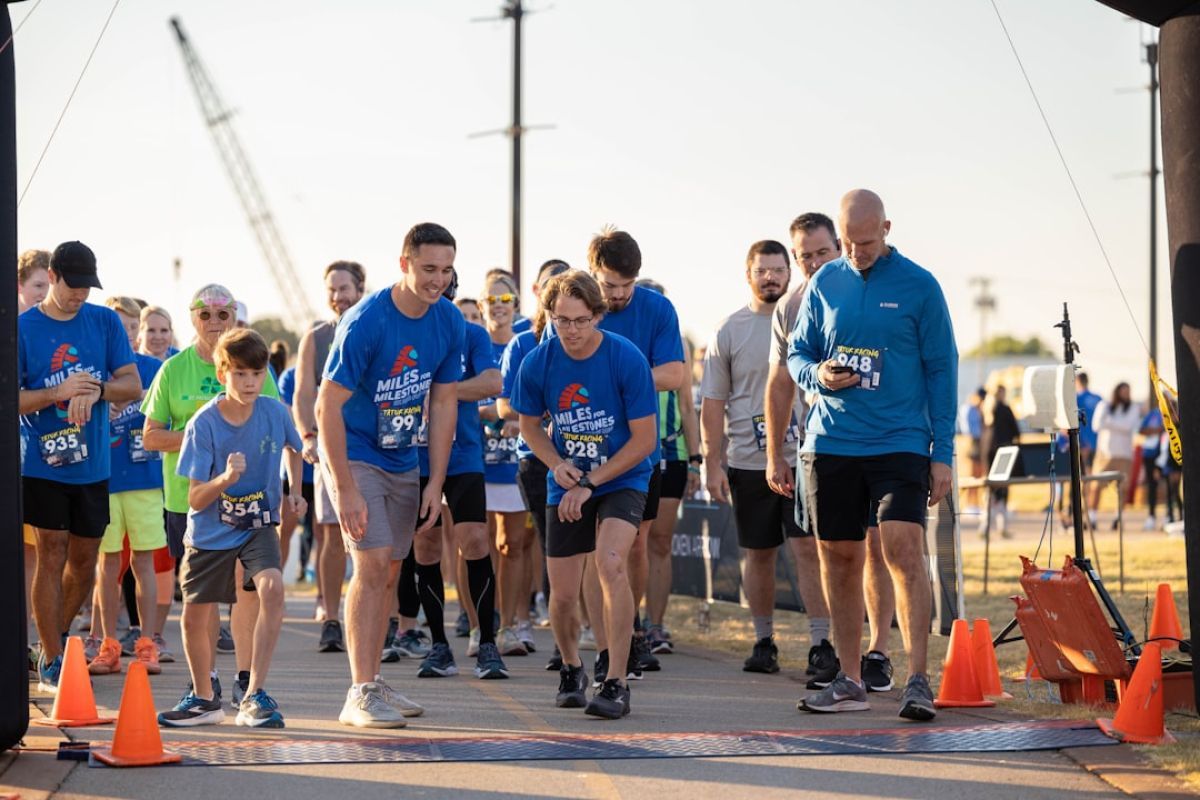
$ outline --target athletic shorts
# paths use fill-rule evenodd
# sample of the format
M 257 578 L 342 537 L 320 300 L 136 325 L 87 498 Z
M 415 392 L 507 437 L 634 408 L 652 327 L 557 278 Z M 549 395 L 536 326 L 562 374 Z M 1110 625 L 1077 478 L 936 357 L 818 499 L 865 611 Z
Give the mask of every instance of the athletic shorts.
M 366 534 L 357 542 L 343 535 L 348 550 L 363 550 L 390 547 L 392 561 L 402 561 L 411 548 L 421 499 L 418 469 L 414 469 L 401 473 L 392 473 L 365 462 L 351 461 L 349 465 L 353 479 L 366 504 L 368 518 Z
M 182 559 L 185 551 L 184 540 L 187 524 L 187 514 L 166 510 L 164 514 L 164 518 L 167 538 L 167 544 L 171 556 L 177 561 Z
M 778 547 L 789 538 L 809 535 L 796 523 L 794 499 L 780 495 L 772 490 L 767 482 L 765 470 L 748 470 L 729 468 L 727 473 L 731 494 L 739 546 L 748 549 L 770 549 Z
M 797 512 L 797 520 L 805 523 L 819 539 L 829 541 L 864 541 L 873 503 L 878 505 L 877 516 L 879 522 L 900 521 L 926 525 L 930 461 L 928 456 L 906 453 L 894 453 L 875 456 L 846 456 L 804 453 L 800 470 L 801 494 L 806 513 Z
M 454 523 L 487 523 L 484 474 L 471 472 L 447 476 L 443 488 L 443 496 Z M 419 482 L 420 490 L 422 497 L 428 483 L 428 477 L 422 476 Z M 433 527 L 438 528 L 441 524 L 441 514 Z
M 155 575 L 174 571 L 175 559 L 170 555 L 169 548 L 165 545 L 152 553 Z M 131 560 L 131 553 L 127 538 L 121 551 L 120 577 L 123 579 L 125 573 L 129 568 Z
M 236 603 L 235 562 L 241 561 L 244 572 L 243 590 L 255 591 L 253 578 L 261 572 L 271 569 L 281 570 L 281 554 L 278 535 L 272 526 L 252 530 L 245 543 L 237 548 L 226 550 L 204 550 L 187 546 L 180 570 L 180 585 L 184 603 Z
M 608 518 L 618 518 L 630 524 L 636 529 L 642 521 L 647 495 L 634 489 L 622 489 L 596 497 L 592 497 L 583 505 L 581 518 L 574 522 L 561 522 L 558 518 L 558 505 L 546 506 L 547 546 L 546 557 L 568 557 L 595 551 L 597 525 Z
M 650 477 L 646 494 L 646 500 L 642 518 L 642 522 L 650 522 L 657 518 L 660 499 L 662 491 L 663 473 L 659 464 L 655 464 Z
M 314 480 L 313 489 L 315 504 L 310 504 L 314 509 L 314 524 L 327 525 L 335 525 L 339 523 L 335 506 L 332 500 L 331 492 L 332 480 L 326 476 L 322 461 L 314 467 Z
M 86 484 L 71 484 L 33 477 L 23 477 L 22 484 L 24 522 L 36 528 L 54 531 L 65 531 L 82 538 L 101 539 L 109 523 L 109 497 L 107 480 Z
M 121 492 L 109 495 L 110 522 L 104 533 L 100 548 L 101 553 L 119 553 L 127 539 L 132 550 L 141 552 L 157 550 L 167 546 L 163 508 L 163 493 L 161 489 L 147 489 Z
M 662 470 L 660 498 L 681 500 L 685 493 L 688 475 L 688 462 L 679 460 L 668 460 Z
M 545 464 L 535 457 L 520 459 L 518 466 L 517 484 L 528 509 L 544 509 L 547 503 L 547 483 L 548 469 Z M 530 513 L 544 552 L 546 545 L 546 516 L 541 513 Z
M 486 499 L 486 511 L 494 513 L 510 513 L 527 512 L 527 508 L 520 490 L 516 483 L 507 484 L 485 483 Z

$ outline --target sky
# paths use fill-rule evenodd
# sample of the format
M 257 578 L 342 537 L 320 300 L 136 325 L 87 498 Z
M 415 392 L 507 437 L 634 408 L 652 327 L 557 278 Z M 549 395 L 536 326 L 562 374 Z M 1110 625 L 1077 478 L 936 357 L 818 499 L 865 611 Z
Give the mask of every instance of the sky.
M 554 125 L 525 136 L 524 285 L 541 261 L 555 256 L 584 267 L 588 238 L 610 222 L 634 234 L 643 251 L 643 274 L 664 282 L 687 331 L 700 341 L 749 298 L 743 269 L 748 246 L 761 238 L 786 241 L 789 221 L 803 211 L 835 212 L 840 195 L 854 187 L 874 188 L 886 201 L 893 245 L 937 276 L 947 296 L 961 352 L 979 343 L 972 277 L 989 277 L 996 304 L 989 332 L 1043 337 L 1056 353 L 1061 303 L 1069 301 L 1082 363 L 1103 395 L 1120 379 L 1144 396 L 1146 351 L 1087 225 L 989 1 L 636 0 L 529 0 L 524 30 L 525 123 Z M 136 295 L 181 313 L 192 291 L 210 280 L 227 284 L 256 317 L 281 314 L 283 304 L 200 116 L 168 18 L 178 15 L 228 107 L 312 304 L 323 310 L 321 269 L 336 258 L 363 262 L 373 289 L 396 280 L 403 233 L 415 222 L 437 220 L 455 233 L 463 294 L 479 294 L 483 272 L 509 259 L 509 144 L 503 136 L 468 137 L 510 124 L 511 23 L 471 20 L 498 15 L 498 0 L 253 0 L 122 0 L 18 213 L 21 249 L 80 238 L 96 251 L 105 292 Z M 1148 324 L 1149 100 L 1141 44 L 1149 30 L 1090 0 L 996 0 L 1143 332 Z M 16 37 L 19 181 L 24 188 L 112 4 L 102 0 L 28 0 L 10 7 L 15 25 L 32 14 Z M 1165 220 L 1160 214 L 1159 362 L 1165 378 L 1174 379 Z

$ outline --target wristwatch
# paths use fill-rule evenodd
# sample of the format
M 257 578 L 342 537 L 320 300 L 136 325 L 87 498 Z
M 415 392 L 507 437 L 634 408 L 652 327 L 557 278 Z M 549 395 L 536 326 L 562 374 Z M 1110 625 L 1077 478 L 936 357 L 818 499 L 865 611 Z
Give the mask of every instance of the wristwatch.
M 688 462 L 691 464 L 702 465 L 704 460 L 702 455 L 698 454 L 693 454 L 688 456 Z
M 593 491 L 594 491 L 596 487 L 590 480 L 586 474 L 581 476 L 577 482 L 577 486 Z

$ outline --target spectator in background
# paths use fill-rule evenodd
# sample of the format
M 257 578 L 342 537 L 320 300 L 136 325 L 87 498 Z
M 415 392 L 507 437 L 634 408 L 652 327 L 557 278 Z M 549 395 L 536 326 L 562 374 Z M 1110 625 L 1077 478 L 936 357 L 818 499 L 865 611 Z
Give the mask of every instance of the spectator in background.
M 982 429 L 980 442 L 981 452 L 986 455 L 986 463 L 992 463 L 999 448 L 1017 443 L 1019 430 L 1014 414 L 1006 402 L 1006 388 L 1001 384 L 995 388 L 990 396 L 981 402 Z M 990 511 L 995 515 L 993 521 L 994 529 L 1007 539 L 1011 535 L 1006 531 L 1008 487 L 998 487 L 993 492 L 993 501 Z
M 462 313 L 465 320 L 469 323 L 481 326 L 485 326 L 483 315 L 476 299 L 468 297 L 460 297 L 454 301 L 456 306 Z
M 1098 405 L 1088 421 L 1096 439 L 1094 466 L 1095 472 L 1116 471 L 1121 473 L 1122 480 L 1118 490 L 1118 507 L 1123 501 L 1121 486 L 1127 486 L 1131 475 L 1133 454 L 1133 435 L 1138 430 L 1141 419 L 1140 408 L 1132 403 L 1129 383 L 1122 382 L 1115 387 L 1109 400 Z M 1095 527 L 1099 498 L 1104 485 L 1098 482 L 1091 485 L 1087 506 L 1091 525 Z
M 959 436 L 969 437 L 970 441 L 967 453 L 971 478 L 982 478 L 987 467 L 983 459 L 984 453 L 981 447 L 981 441 L 983 429 L 983 419 L 981 407 L 987 393 L 985 387 L 979 387 L 959 408 L 957 415 L 956 431 Z M 966 490 L 967 506 L 964 513 L 968 515 L 979 514 L 979 487 L 972 487 Z
M 44 250 L 31 249 L 23 252 L 19 257 L 17 274 L 18 280 L 18 314 L 22 313 L 44 300 L 49 291 L 49 279 L 48 272 L 51 254 Z
M 1092 419 L 1098 406 L 1102 400 L 1100 396 L 1090 391 L 1088 387 L 1089 382 L 1088 375 L 1081 371 L 1076 374 L 1077 403 L 1079 411 L 1083 412 L 1083 417 L 1079 432 L 1082 471 L 1085 475 L 1091 472 L 1097 444 L 1097 433 L 1091 426 Z
M 1159 482 L 1163 477 L 1163 469 L 1157 464 L 1161 451 L 1161 438 L 1164 428 L 1161 411 L 1154 406 L 1143 416 L 1138 433 L 1143 437 L 1140 452 L 1142 476 L 1145 485 L 1148 513 L 1143 530 L 1152 531 L 1159 529 L 1156 516 Z

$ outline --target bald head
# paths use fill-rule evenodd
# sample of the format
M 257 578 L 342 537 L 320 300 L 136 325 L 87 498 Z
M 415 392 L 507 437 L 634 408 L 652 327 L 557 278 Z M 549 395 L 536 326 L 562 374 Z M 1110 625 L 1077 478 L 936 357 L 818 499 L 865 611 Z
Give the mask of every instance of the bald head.
M 886 236 L 890 230 L 890 223 L 887 219 L 882 199 L 875 193 L 866 189 L 855 189 L 844 195 L 840 203 L 839 216 L 839 226 L 845 249 L 846 257 L 854 268 L 861 270 L 869 269 L 881 257 L 887 254 Z

